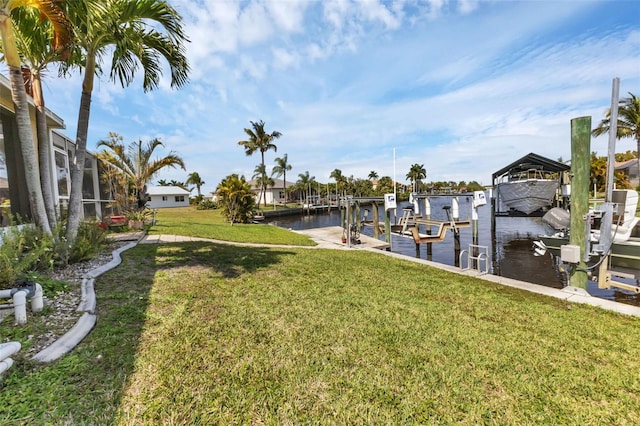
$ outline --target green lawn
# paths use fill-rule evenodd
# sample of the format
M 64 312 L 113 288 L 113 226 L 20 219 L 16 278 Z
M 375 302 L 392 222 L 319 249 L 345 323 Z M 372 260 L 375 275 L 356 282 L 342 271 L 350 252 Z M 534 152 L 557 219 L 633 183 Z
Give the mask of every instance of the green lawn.
M 156 225 L 151 228 L 149 234 L 166 234 L 192 236 L 236 242 L 244 242 L 274 244 L 286 244 L 304 246 L 311 246 L 316 244 L 307 237 L 277 227 L 264 224 L 236 224 L 232 226 L 225 221 L 220 210 L 197 210 L 193 207 L 159 209 L 156 218 Z
M 123 265 L 96 280 L 99 316 L 96 328 L 78 348 L 50 366 L 18 364 L 0 386 L 0 424 L 436 424 L 640 424 L 640 320 L 589 307 L 576 305 L 370 252 L 271 248 L 252 248 L 200 243 L 140 245 L 125 253 Z

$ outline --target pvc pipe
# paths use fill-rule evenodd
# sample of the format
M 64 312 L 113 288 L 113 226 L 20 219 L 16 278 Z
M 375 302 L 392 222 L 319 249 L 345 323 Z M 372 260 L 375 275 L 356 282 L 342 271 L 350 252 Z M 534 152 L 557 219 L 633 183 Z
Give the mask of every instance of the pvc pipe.
M 27 322 L 26 305 L 26 296 L 27 290 L 18 290 L 13 296 L 13 301 L 15 318 L 18 325 L 22 325 Z
M 459 219 L 459 202 L 457 197 L 453 197 L 452 202 L 452 218 L 455 220 Z
M 0 362 L 0 374 L 4 373 L 6 371 L 12 366 L 14 362 L 13 359 L 9 358 L 7 358 L 1 361 Z
M 8 289 L 6 290 L 0 290 L 0 299 L 7 299 L 12 297 L 13 291 L 16 289 Z
M 0 360 L 3 360 L 18 352 L 21 348 L 21 344 L 20 343 L 15 341 L 10 341 L 12 342 L 1 343 L 0 346 Z
M 35 286 L 35 292 L 32 298 L 31 299 L 31 309 L 32 313 L 34 313 L 42 311 L 44 305 L 43 300 L 43 290 L 40 284 L 36 283 Z

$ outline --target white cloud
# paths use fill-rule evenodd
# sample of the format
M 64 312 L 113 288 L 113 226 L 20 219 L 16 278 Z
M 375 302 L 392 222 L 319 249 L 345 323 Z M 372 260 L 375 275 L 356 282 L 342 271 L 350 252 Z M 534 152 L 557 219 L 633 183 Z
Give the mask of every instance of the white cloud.
M 165 78 L 159 91 L 143 94 L 138 79 L 126 90 L 103 79 L 96 87 L 92 106 L 89 145 L 113 130 L 123 134 L 126 141 L 162 136 L 168 147 L 184 155 L 188 171 L 197 171 L 207 183 L 204 190 L 211 191 L 224 176 L 237 171 L 250 177 L 259 158 L 246 156 L 237 144 L 250 120 L 265 120 L 268 129 L 284 133 L 277 142 L 278 152 L 267 154 L 267 162 L 286 153 L 294 168 L 287 177 L 293 180 L 306 170 L 325 183 L 335 167 L 354 177 L 366 177 L 371 170 L 391 176 L 393 148 L 397 149 L 397 178 L 403 180 L 411 163 L 425 164 L 429 180 L 476 180 L 488 185 L 492 172 L 532 151 L 553 159 L 570 157 L 570 118 L 591 114 L 596 123 L 610 103 L 611 81 L 616 75 L 622 78 L 621 95 L 640 87 L 640 32 L 630 16 L 640 11 L 636 3 L 619 3 L 620 14 L 604 20 L 600 2 L 560 2 L 393 1 L 217 1 L 175 0 L 176 7 L 183 15 L 190 40 L 188 54 L 192 70 L 190 85 L 180 91 L 168 90 Z M 72 81 L 48 82 L 47 105 L 67 122 L 68 134 L 74 137 L 81 82 L 77 76 Z M 180 170 L 170 170 L 158 178 L 185 180 L 187 175 Z M 607 141 L 601 138 L 592 141 L 592 150 L 603 151 Z M 632 141 L 620 141 L 621 150 L 634 149 Z

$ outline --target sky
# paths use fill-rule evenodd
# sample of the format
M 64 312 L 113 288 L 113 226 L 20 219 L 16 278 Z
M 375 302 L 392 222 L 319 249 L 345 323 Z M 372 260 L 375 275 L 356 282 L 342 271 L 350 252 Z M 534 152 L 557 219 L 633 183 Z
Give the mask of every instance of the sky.
M 489 186 L 492 173 L 531 152 L 556 160 L 570 160 L 571 119 L 590 115 L 595 128 L 611 105 L 613 78 L 620 77 L 620 96 L 640 95 L 640 1 L 552 0 L 545 1 L 411 0 L 381 1 L 311 0 L 168 0 L 182 17 L 188 39 L 187 54 L 191 69 L 188 86 L 173 91 L 166 77 L 154 92 L 143 93 L 140 76 L 126 89 L 109 80 L 108 72 L 96 81 L 92 100 L 88 149 L 96 153 L 96 143 L 116 131 L 127 143 L 158 138 L 166 144 L 159 157 L 173 151 L 183 158 L 187 169 L 166 169 L 153 179 L 186 181 L 188 174 L 196 171 L 205 183 L 203 193 L 213 192 L 220 181 L 233 172 L 251 178 L 261 155 L 246 156 L 238 141 L 247 139 L 243 129 L 251 127 L 250 121 L 264 120 L 267 132 L 280 131 L 276 152 L 269 151 L 264 155 L 268 170 L 286 153 L 293 168 L 286 177 L 293 182 L 305 171 L 322 183 L 330 182 L 330 172 L 339 168 L 346 177 L 367 178 L 371 171 L 405 182 L 411 164 L 423 164 L 429 181 L 476 181 Z M 65 134 L 75 140 L 81 85 L 80 74 L 61 81 L 53 71 L 44 82 L 45 105 L 65 121 Z M 608 136 L 591 140 L 591 151 L 606 156 Z M 637 149 L 632 138 L 617 142 L 617 152 Z

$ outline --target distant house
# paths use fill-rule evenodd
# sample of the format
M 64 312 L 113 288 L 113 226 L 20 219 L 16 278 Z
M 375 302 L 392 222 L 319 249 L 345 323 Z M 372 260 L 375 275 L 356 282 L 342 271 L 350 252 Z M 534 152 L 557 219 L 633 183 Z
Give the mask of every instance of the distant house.
M 640 179 L 638 175 L 638 159 L 632 159 L 627 161 L 619 162 L 615 162 L 615 167 L 614 165 L 616 171 L 621 170 L 625 174 L 626 178 L 631 184 L 633 188 L 637 187 L 640 183 Z
M 147 207 L 152 209 L 163 208 L 182 207 L 189 206 L 189 191 L 177 186 L 154 186 L 147 188 L 147 193 L 149 200 L 147 203 Z
M 266 193 L 266 204 L 284 204 L 285 201 L 285 191 L 284 180 L 280 179 L 274 179 L 274 184 L 267 186 Z M 252 179 L 249 183 L 252 191 L 255 195 L 256 203 L 263 202 L 264 198 L 262 194 L 262 187 L 258 185 L 256 180 Z M 287 182 L 286 185 L 287 191 L 296 184 L 292 182 Z M 290 201 L 291 197 L 289 195 L 286 199 Z

